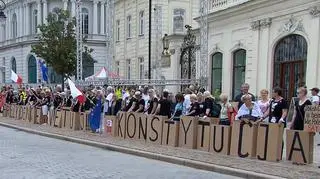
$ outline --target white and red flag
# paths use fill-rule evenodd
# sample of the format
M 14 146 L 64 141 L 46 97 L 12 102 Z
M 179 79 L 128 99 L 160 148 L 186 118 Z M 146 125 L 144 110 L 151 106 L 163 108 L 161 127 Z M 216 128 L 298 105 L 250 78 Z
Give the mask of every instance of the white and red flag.
M 17 75 L 12 69 L 11 72 L 11 80 L 14 82 L 18 84 L 22 84 L 22 80 L 21 76 Z
M 70 88 L 71 94 L 71 95 L 73 98 L 77 98 L 80 103 L 82 104 L 84 103 L 86 98 L 85 97 L 85 96 L 75 85 L 70 79 L 68 79 L 68 83 Z

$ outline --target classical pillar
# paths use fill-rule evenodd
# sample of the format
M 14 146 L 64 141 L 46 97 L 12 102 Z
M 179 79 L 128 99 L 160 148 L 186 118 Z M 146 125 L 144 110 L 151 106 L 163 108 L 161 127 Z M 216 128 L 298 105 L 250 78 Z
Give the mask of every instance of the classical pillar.
M 39 1 L 41 0 L 37 1 L 37 26 L 41 25 L 42 18 L 40 17 L 42 16 L 41 9 L 41 1 Z M 40 33 L 40 29 L 38 27 L 37 29 L 37 33 Z
M 47 0 L 43 0 L 43 24 L 46 24 L 47 20 L 48 19 L 46 19 L 48 14 L 47 9 L 48 11 L 47 4 Z
M 99 2 L 101 3 L 101 12 L 100 10 L 101 15 L 101 19 L 99 20 L 101 20 L 100 27 L 100 34 L 105 34 L 105 29 L 104 31 L 105 27 L 105 23 L 104 25 L 105 19 L 104 21 L 105 14 L 105 10 L 104 12 L 105 8 L 105 2 L 103 1 Z
M 98 16 L 98 12 L 97 7 L 98 1 L 94 0 L 93 3 L 93 34 L 97 34 L 98 33 L 97 28 L 97 23 L 98 19 L 97 16 Z
M 63 10 L 67 10 L 68 6 L 68 0 L 63 0 Z
M 22 3 L 19 7 L 19 19 L 18 24 L 17 22 L 19 28 L 18 29 L 18 35 L 16 36 L 21 37 L 23 36 L 23 28 L 24 30 L 23 22 L 24 24 L 23 17 L 23 7 Z
M 7 39 L 6 37 L 7 41 L 9 39 L 11 39 L 11 9 L 8 9 L 7 14 L 6 29 L 7 27 Z
M 76 16 L 76 10 L 75 12 L 76 8 L 76 0 L 71 0 L 71 16 L 74 17 Z
M 28 3 L 26 3 L 25 6 L 26 6 L 25 13 L 25 20 L 26 18 L 25 23 L 25 35 L 30 35 L 30 31 L 32 24 L 31 26 L 30 19 L 31 19 L 30 14 L 31 16 L 30 11 L 30 7 Z

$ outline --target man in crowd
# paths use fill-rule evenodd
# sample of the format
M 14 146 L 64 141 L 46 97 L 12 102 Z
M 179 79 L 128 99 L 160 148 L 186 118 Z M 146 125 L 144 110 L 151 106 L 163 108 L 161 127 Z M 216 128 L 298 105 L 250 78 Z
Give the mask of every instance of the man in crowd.
M 313 87 L 315 88 L 310 89 L 312 96 L 311 95 L 311 100 L 312 104 L 319 104 L 320 100 L 318 95 L 319 91 L 319 88 Z
M 248 83 L 245 83 L 241 85 L 241 93 L 236 96 L 235 98 L 235 102 L 238 102 L 238 108 L 236 109 L 240 109 L 240 108 L 243 103 L 241 99 L 243 95 L 250 94 L 252 97 L 252 101 L 255 101 L 255 98 L 253 94 L 249 93 L 249 89 L 250 87 Z

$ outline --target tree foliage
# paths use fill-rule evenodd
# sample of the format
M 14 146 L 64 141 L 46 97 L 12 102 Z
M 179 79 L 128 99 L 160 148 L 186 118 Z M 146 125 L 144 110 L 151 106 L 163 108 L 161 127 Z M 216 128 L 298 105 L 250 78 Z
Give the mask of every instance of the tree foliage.
M 38 37 L 39 42 L 32 46 L 31 52 L 35 53 L 38 57 L 43 58 L 46 62 L 48 66 L 51 66 L 56 73 L 66 77 L 74 76 L 76 73 L 77 64 L 76 51 L 76 42 L 75 23 L 75 19 L 70 17 L 70 12 L 61 9 L 57 9 L 52 13 L 49 14 L 47 18 L 47 23 L 39 26 L 40 32 L 41 32 Z M 83 54 L 83 61 L 88 61 L 93 60 L 91 53 L 93 50 L 85 46 Z

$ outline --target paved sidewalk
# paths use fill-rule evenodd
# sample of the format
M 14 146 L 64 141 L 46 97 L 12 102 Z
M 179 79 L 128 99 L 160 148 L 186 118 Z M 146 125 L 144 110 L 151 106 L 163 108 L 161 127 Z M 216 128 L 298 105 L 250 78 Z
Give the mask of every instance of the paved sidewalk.
M 233 175 L 240 173 L 249 173 L 244 177 L 251 178 L 259 178 L 251 173 L 257 173 L 275 176 L 285 178 L 291 178 L 304 179 L 302 178 L 315 179 L 320 177 L 320 169 L 317 168 L 317 164 L 320 160 L 319 147 L 316 146 L 319 141 L 319 137 L 317 136 L 315 141 L 315 164 L 302 166 L 292 165 L 290 161 L 272 162 L 260 161 L 256 159 L 244 159 L 237 157 L 222 155 L 212 154 L 208 152 L 203 152 L 198 150 L 170 147 L 159 145 L 149 144 L 142 141 L 115 138 L 108 136 L 101 136 L 98 134 L 93 134 L 89 132 L 79 131 L 73 131 L 68 129 L 54 128 L 47 125 L 38 125 L 29 123 L 24 121 L 11 119 L 0 117 L 0 125 L 7 124 L 36 131 L 62 135 L 74 138 L 89 140 L 95 142 L 93 145 L 97 143 L 110 144 L 125 149 L 129 149 L 146 153 L 146 157 L 151 158 L 159 159 L 159 156 L 170 156 L 176 160 L 171 162 L 186 165 L 186 161 L 194 161 L 193 166 L 195 162 L 199 165 L 193 167 L 203 166 L 206 169 L 210 170 L 213 167 L 205 167 L 210 165 L 221 166 L 222 173 Z M 156 158 L 149 155 L 151 153 L 158 155 Z M 230 169 L 229 173 L 222 169 L 224 168 Z M 261 178 L 269 178 L 264 175 L 259 177 Z M 171 163 L 170 159 L 166 158 L 167 161 Z M 219 172 L 219 167 L 214 169 Z M 135 152 L 126 152 L 129 153 L 135 154 Z M 181 159 L 181 163 L 177 162 Z

